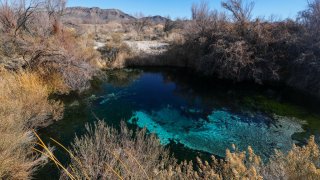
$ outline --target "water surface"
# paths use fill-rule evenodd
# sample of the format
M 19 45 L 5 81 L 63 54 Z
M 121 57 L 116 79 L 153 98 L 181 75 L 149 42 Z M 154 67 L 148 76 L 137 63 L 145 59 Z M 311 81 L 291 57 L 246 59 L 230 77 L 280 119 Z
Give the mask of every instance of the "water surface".
M 109 124 L 117 128 L 121 120 L 127 122 L 130 128 L 145 127 L 151 133 L 156 133 L 162 144 L 170 146 L 177 158 L 191 158 L 191 155 L 211 154 L 223 157 L 226 149 L 234 144 L 241 150 L 245 150 L 248 145 L 252 146 L 256 153 L 266 159 L 272 154 L 275 148 L 285 151 L 291 148 L 292 143 L 304 143 L 310 134 L 318 134 L 320 128 L 318 111 L 319 103 L 315 100 L 285 87 L 256 86 L 249 83 L 243 84 L 237 84 L 204 78 L 188 72 L 177 69 L 154 69 L 134 70 L 118 70 L 106 72 L 106 80 L 95 82 L 95 88 L 88 92 L 86 96 L 65 98 L 66 110 L 64 119 L 40 131 L 43 138 L 51 137 L 68 146 L 76 134 L 80 135 L 84 133 L 84 127 L 86 123 L 92 123 L 97 120 L 95 116 L 105 120 Z M 46 174 L 54 173 L 54 169 L 48 168 Z M 57 150 L 59 158 L 65 156 Z

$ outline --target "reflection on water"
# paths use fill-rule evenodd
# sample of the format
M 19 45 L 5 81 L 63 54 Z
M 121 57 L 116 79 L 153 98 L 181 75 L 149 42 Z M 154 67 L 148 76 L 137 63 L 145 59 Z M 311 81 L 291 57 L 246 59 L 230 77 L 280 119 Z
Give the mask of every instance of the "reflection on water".
M 291 89 L 266 87 L 247 84 L 236 84 L 207 79 L 178 69 L 146 69 L 144 70 L 123 70 L 107 71 L 106 79 L 84 96 L 80 97 L 69 97 L 65 99 L 66 110 L 64 119 L 40 131 L 42 137 L 51 137 L 68 146 L 75 136 L 84 133 L 84 125 L 96 121 L 96 116 L 117 128 L 121 120 L 128 121 L 130 128 L 145 127 L 151 132 L 157 134 L 163 144 L 181 143 L 186 148 L 173 148 L 172 151 L 176 154 L 189 154 L 189 149 L 212 153 L 223 157 L 226 148 L 230 148 L 232 144 L 236 144 L 243 151 L 249 144 L 261 156 L 268 157 L 274 148 L 288 150 L 293 142 L 301 142 L 310 135 L 308 123 L 312 124 L 313 134 L 320 131 L 320 119 L 318 113 L 319 102 L 297 97 L 305 97 L 302 95 L 293 93 Z M 303 114 L 309 114 L 311 118 L 304 119 Z M 295 112 L 302 112 L 295 118 Z M 62 153 L 58 152 L 58 156 L 65 157 Z M 258 99 L 254 97 L 263 97 Z

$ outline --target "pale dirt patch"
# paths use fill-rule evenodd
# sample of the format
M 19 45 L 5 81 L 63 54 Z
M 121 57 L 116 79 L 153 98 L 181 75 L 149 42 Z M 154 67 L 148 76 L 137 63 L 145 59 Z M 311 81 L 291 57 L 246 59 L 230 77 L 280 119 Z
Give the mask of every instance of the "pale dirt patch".
M 126 43 L 134 53 L 140 54 L 157 55 L 161 54 L 167 51 L 169 45 L 168 43 L 164 43 L 156 41 L 124 41 L 124 43 Z

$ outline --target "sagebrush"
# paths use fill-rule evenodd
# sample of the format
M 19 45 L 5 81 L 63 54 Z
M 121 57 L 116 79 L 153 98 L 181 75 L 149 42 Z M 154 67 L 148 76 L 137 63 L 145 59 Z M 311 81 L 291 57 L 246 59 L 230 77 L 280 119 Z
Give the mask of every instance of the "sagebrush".
M 128 129 L 122 121 L 120 131 L 108 126 L 103 121 L 99 121 L 93 126 L 86 125 L 87 132 L 84 136 L 75 138 L 71 151 L 73 155 L 71 163 L 69 166 L 70 173 L 77 179 L 143 179 L 271 179 L 320 179 L 320 169 L 319 165 L 320 159 L 319 148 L 313 136 L 309 140 L 306 146 L 301 147 L 294 145 L 288 153 L 283 153 L 277 150 L 267 163 L 264 163 L 259 156 L 255 154 L 253 149 L 249 146 L 247 151 L 240 152 L 235 146 L 230 150 L 226 149 L 226 156 L 222 159 L 218 159 L 213 156 L 210 161 L 206 161 L 199 158 L 195 161 L 184 161 L 180 163 L 170 154 L 168 149 L 161 146 L 159 140 L 153 135 L 147 135 L 145 129 L 134 132 Z M 61 178 L 66 178 L 64 173 Z

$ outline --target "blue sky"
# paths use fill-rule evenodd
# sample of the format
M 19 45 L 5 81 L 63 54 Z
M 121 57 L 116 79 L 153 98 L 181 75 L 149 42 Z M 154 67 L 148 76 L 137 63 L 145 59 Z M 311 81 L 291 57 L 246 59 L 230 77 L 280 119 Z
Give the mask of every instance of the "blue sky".
M 190 12 L 190 8 L 193 3 L 200 2 L 200 0 L 68 0 L 68 6 L 80 6 L 91 7 L 110 8 L 114 8 L 119 9 L 131 15 L 136 13 L 141 12 L 145 15 L 160 15 L 165 16 L 169 15 L 173 18 L 179 17 L 183 17 L 190 18 L 191 14 Z M 254 16 L 261 16 L 268 17 L 273 14 L 282 19 L 284 19 L 288 17 L 295 18 L 298 12 L 306 8 L 307 4 L 307 0 L 254 0 L 255 6 L 253 13 Z M 217 9 L 221 10 L 221 0 L 208 0 L 211 7 Z

